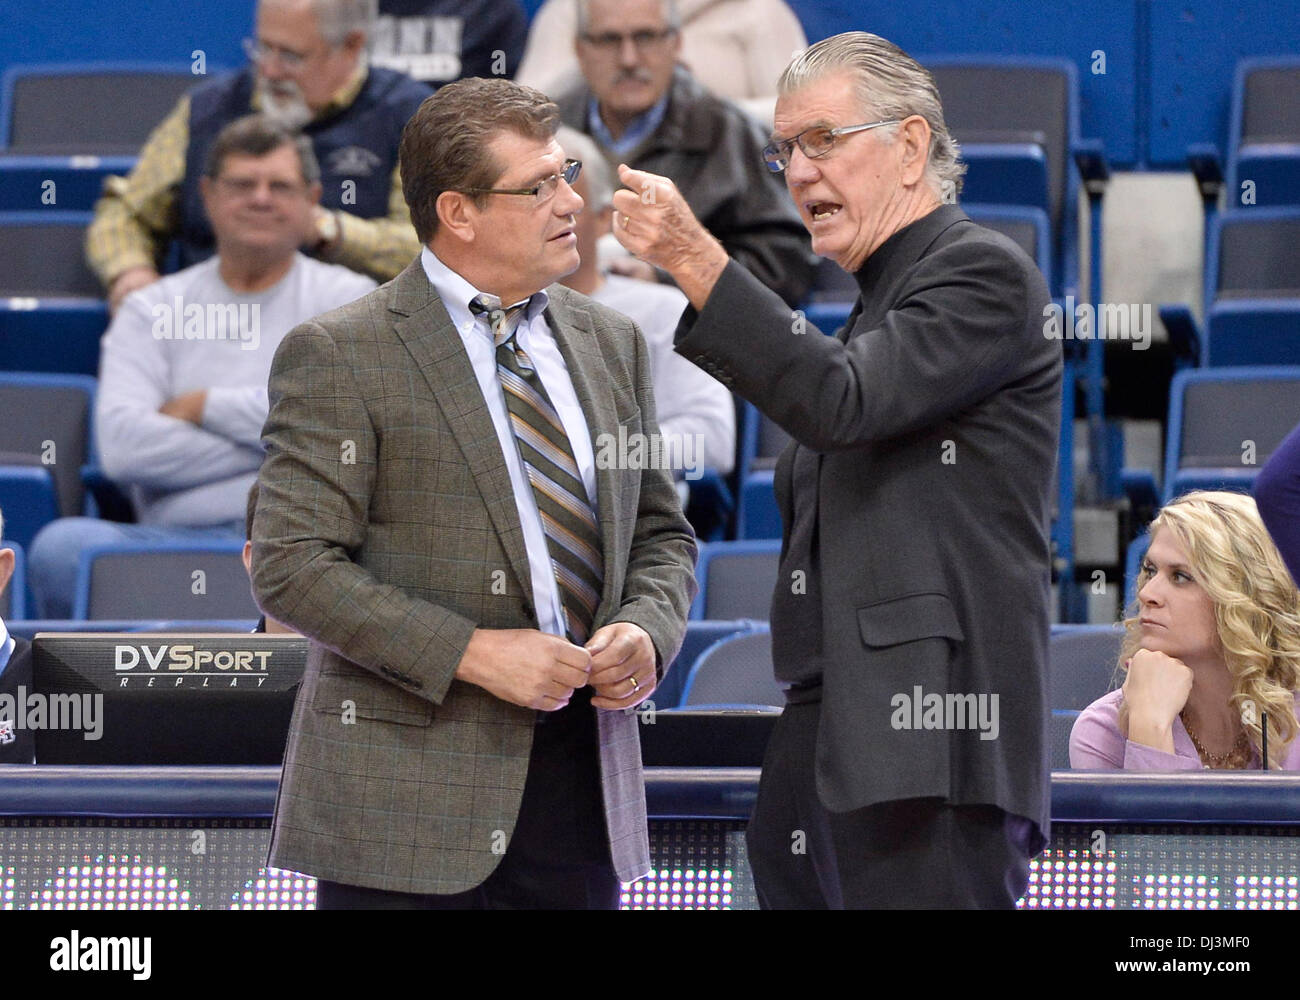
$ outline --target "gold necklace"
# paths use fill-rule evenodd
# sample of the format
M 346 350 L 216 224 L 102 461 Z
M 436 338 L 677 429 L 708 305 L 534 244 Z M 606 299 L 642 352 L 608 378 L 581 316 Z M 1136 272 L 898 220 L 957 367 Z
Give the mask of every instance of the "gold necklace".
M 1240 730 L 1232 748 L 1223 754 L 1212 754 L 1200 741 L 1188 723 L 1184 709 L 1178 714 L 1203 764 L 1213 769 L 1244 769 L 1250 760 L 1249 745 L 1245 730 Z

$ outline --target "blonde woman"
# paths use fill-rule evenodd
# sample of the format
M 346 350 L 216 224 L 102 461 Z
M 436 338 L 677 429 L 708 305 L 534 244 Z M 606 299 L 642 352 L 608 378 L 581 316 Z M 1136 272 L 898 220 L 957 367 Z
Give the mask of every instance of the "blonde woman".
M 1191 492 L 1164 507 L 1151 525 L 1150 544 L 1140 570 L 1137 615 L 1128 619 L 1119 662 L 1127 667 L 1124 685 L 1090 705 L 1075 722 L 1070 741 L 1071 766 L 1077 769 L 1173 770 L 1262 768 L 1265 750 L 1269 769 L 1300 769 L 1295 694 L 1300 685 L 1300 595 L 1260 518 L 1253 498 L 1231 492 Z

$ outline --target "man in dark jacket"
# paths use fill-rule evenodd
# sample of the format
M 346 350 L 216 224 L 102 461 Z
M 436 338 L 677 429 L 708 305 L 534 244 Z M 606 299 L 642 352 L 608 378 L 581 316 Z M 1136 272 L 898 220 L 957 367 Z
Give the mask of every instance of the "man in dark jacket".
M 301 237 L 304 251 L 383 281 L 397 275 L 420 249 L 403 196 L 397 168 L 397 148 L 404 125 L 431 90 L 392 69 L 368 68 L 364 59 L 369 21 L 370 0 L 260 0 L 257 10 L 257 37 L 246 42 L 250 67 L 200 84 L 185 95 L 149 138 L 129 176 L 108 178 L 87 234 L 87 259 L 105 286 L 113 309 L 128 293 L 156 281 L 170 250 L 181 269 L 212 256 L 216 241 L 203 209 L 199 186 L 209 147 L 224 126 L 254 110 L 263 112 L 310 137 L 321 170 L 322 198 Z
M 757 124 L 733 105 L 707 92 L 675 61 L 681 45 L 674 4 L 660 0 L 591 0 L 578 4 L 576 50 L 586 85 L 556 97 L 564 123 L 592 136 L 614 169 L 621 163 L 672 179 L 694 213 L 739 263 L 792 306 L 800 302 L 810 286 L 813 268 L 807 236 L 777 177 L 764 167 L 761 155 L 764 140 Z M 628 276 L 669 279 L 642 262 L 619 261 L 611 269 Z
M 853 274 L 861 292 L 847 325 L 834 337 L 792 330 L 784 306 L 740 268 L 693 218 L 669 181 L 624 169 L 613 231 L 630 251 L 672 273 L 691 302 L 678 331 L 676 349 L 748 399 L 793 437 L 774 473 L 785 533 L 771 616 L 774 666 L 789 701 L 770 742 L 747 844 L 761 902 L 770 907 L 1012 907 L 1028 885 L 1028 860 L 1042 848 L 1048 831 L 1049 786 L 1046 753 L 1050 493 L 1058 433 L 1062 365 L 1059 346 L 1043 335 L 1048 288 L 1032 261 L 1012 242 L 975 224 L 941 195 L 958 187 L 962 170 L 931 75 L 895 45 L 858 31 L 819 41 L 782 74 L 768 162 L 784 176 L 818 253 Z

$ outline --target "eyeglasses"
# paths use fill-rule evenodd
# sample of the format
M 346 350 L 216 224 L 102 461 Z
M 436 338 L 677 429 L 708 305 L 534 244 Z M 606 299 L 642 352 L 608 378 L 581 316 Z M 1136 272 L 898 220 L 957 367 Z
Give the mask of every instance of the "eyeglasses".
M 215 182 L 224 189 L 230 195 L 234 197 L 250 197 L 257 191 L 261 183 L 260 179 L 252 178 L 242 178 L 218 177 Z M 304 189 L 304 184 L 278 180 L 273 180 L 267 184 L 272 197 L 281 200 L 287 200 L 301 194 Z
M 830 152 L 839 137 L 888 125 L 898 124 L 900 120 L 883 120 L 875 122 L 837 128 L 827 128 L 823 126 L 812 127 L 788 139 L 774 140 L 763 149 L 763 157 L 771 172 L 783 172 L 789 165 L 790 154 L 796 143 L 804 155 L 811 158 L 823 157 Z
M 269 62 L 272 58 L 276 58 L 284 69 L 292 71 L 300 69 L 305 63 L 309 57 L 310 53 L 303 53 L 270 44 L 251 38 L 245 38 L 242 43 L 243 50 L 250 61 L 257 64 Z
M 560 173 L 550 175 L 531 187 L 511 189 L 465 188 L 463 193 L 490 194 L 525 195 L 534 197 L 538 205 L 548 202 L 557 193 L 559 180 L 562 178 L 570 186 L 578 179 L 582 165 L 581 161 L 570 159 L 565 161 Z
M 659 30 L 641 29 L 628 34 L 613 32 L 607 32 L 596 35 L 586 33 L 581 36 L 584 41 L 603 52 L 612 53 L 621 50 L 625 42 L 630 40 L 639 52 L 646 52 L 676 33 L 677 29 L 672 26 Z

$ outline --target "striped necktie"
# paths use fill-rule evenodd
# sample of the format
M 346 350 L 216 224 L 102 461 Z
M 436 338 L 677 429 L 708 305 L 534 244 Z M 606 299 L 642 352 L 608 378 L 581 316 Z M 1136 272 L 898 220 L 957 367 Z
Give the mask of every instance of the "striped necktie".
M 589 638 L 600 596 L 603 579 L 603 559 L 598 525 L 565 430 L 530 359 L 516 341 L 515 332 L 527 303 L 503 309 L 498 297 L 481 293 L 470 302 L 470 312 L 487 318 L 497 349 L 497 370 L 521 459 L 533 490 L 566 617 L 567 633 L 579 645 Z

